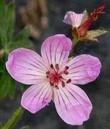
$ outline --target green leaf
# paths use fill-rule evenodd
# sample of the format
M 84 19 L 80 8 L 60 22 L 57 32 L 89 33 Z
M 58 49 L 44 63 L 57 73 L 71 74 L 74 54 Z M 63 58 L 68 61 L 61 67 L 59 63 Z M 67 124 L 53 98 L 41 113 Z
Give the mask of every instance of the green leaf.
M 0 78 L 0 84 L 1 82 L 0 91 L 0 99 L 2 99 L 6 97 L 7 96 L 11 96 L 9 97 L 13 98 L 15 94 L 15 81 L 6 73 L 7 74 L 2 74 L 2 76 Z
M 1 83 L 0 88 L 0 99 L 2 99 L 6 97 L 7 96 L 11 97 L 12 99 L 14 97 L 15 93 L 15 82 L 10 76 L 7 72 L 6 67 L 5 69 L 5 64 L 7 56 L 5 56 L 1 58 L 0 61 L 0 85 Z
M 6 13 L 6 7 L 5 0 L 0 0 L 0 21 L 1 19 Z
M 5 0 L 0 0 L 0 45 L 4 39 L 5 35 L 5 31 L 6 32 L 4 28 L 6 28 L 6 25 L 3 24 L 5 24 L 6 16 L 6 7 Z
M 2 3 L 0 7 L 0 14 L 1 12 L 0 17 L 0 45 L 4 48 L 6 48 L 13 38 L 14 27 L 15 19 L 14 13 L 15 11 L 15 6 L 14 2 L 11 2 L 8 4 L 5 3 L 5 0 L 0 0 L 1 4 Z
M 29 30 L 27 28 L 23 29 L 20 33 L 16 34 L 16 36 L 14 35 L 15 23 L 15 6 L 14 2 L 10 2 L 10 3 L 6 5 L 5 1 L 4 3 L 5 0 L 0 0 L 0 14 L 1 12 L 0 21 L 0 47 L 5 49 L 5 52 L 9 53 L 10 51 L 19 47 L 33 48 L 33 46 L 30 41 L 29 38 L 29 34 L 30 36 Z
M 7 35 L 8 41 L 12 41 L 11 40 L 13 37 L 14 27 L 15 19 L 14 14 L 15 6 L 13 2 L 12 2 L 8 4 L 7 7 L 7 16 L 6 14 L 7 20 Z
M 33 48 L 33 44 L 32 43 L 29 39 L 29 34 L 30 34 L 28 29 L 26 28 L 25 28 L 21 31 L 14 37 L 12 42 L 10 46 L 10 51 L 17 48 L 21 47 L 28 48 Z
M 5 70 L 5 64 L 7 57 L 5 54 L 1 59 L 0 57 L 0 73 L 3 73 Z
M 21 42 L 28 41 L 29 43 L 29 36 L 30 34 L 28 28 L 25 28 L 19 32 L 14 38 L 14 40 L 18 42 L 21 41 Z

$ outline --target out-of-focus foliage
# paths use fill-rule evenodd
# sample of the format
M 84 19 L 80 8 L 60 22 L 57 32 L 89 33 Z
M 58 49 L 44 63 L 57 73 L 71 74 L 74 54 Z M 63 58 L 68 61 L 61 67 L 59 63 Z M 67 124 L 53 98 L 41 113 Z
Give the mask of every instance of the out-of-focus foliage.
M 15 91 L 15 81 L 11 78 L 7 72 L 5 67 L 5 63 L 7 60 L 8 55 L 10 51 L 19 47 L 21 47 L 32 48 L 32 44 L 29 39 L 29 32 L 26 28 L 17 34 L 15 34 L 15 4 L 12 2 L 11 2 L 8 4 L 5 3 L 5 0 L 0 0 L 0 99 L 2 99 L 6 97 L 7 96 L 14 97 Z
M 0 129 L 2 129 L 2 123 L 0 123 Z
M 8 52 L 13 49 L 17 48 L 18 47 L 28 47 L 28 48 L 32 47 L 32 45 L 29 40 L 28 38 L 29 36 L 29 32 L 26 28 L 20 32 L 19 33 L 19 34 L 14 35 L 15 27 L 15 12 L 14 14 L 15 4 L 12 2 L 11 2 L 7 5 L 6 6 L 5 0 L 0 0 L 0 47 L 3 47 L 5 50 L 6 52 L 8 49 Z
M 19 129 L 29 129 L 29 126 L 25 126 L 21 128 Z
M 6 70 L 5 65 L 6 58 L 5 55 L 1 58 L 0 59 L 0 99 L 1 99 L 7 96 L 8 95 L 10 95 L 10 97 L 13 97 L 15 92 L 14 93 L 15 89 L 14 86 L 15 82 L 9 75 Z

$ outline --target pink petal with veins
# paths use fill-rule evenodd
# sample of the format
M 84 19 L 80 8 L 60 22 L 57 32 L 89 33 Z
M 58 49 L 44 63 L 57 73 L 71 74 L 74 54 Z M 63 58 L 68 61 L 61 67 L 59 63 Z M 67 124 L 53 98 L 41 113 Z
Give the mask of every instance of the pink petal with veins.
M 76 28 L 80 26 L 83 19 L 84 15 L 83 13 L 79 14 L 76 13 L 72 11 L 68 11 L 65 15 L 63 22 L 67 24 L 72 25 L 73 29 L 75 26 Z

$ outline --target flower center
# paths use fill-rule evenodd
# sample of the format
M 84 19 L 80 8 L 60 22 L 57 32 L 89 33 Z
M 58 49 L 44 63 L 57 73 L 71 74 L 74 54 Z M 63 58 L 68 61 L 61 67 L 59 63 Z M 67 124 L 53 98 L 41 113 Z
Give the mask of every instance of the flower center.
M 68 70 L 69 68 L 70 67 L 66 66 L 63 71 L 61 71 L 59 70 L 59 66 L 57 63 L 54 67 L 53 64 L 50 65 L 50 70 L 46 72 L 46 75 L 49 81 L 51 86 L 53 86 L 57 88 L 59 88 L 58 85 L 61 84 L 63 88 L 65 85 L 65 83 L 70 83 L 71 81 L 71 79 L 65 79 L 63 76 L 63 75 L 67 75 L 68 74 Z

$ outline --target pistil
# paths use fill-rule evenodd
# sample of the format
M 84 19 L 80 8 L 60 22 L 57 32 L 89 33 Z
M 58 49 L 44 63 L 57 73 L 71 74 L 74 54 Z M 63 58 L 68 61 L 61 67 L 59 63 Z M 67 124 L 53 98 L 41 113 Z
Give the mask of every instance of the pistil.
M 50 66 L 50 70 L 46 72 L 46 76 L 50 83 L 50 85 L 56 87 L 58 90 L 59 86 L 58 88 L 60 82 L 61 86 L 62 84 L 62 88 L 63 86 L 64 88 L 66 83 L 70 83 L 71 81 L 71 79 L 66 80 L 63 76 L 65 74 L 66 76 L 69 72 L 68 71 L 69 67 L 67 65 L 62 72 L 60 72 L 59 67 L 59 65 L 57 64 L 55 64 L 55 67 L 52 63 Z

